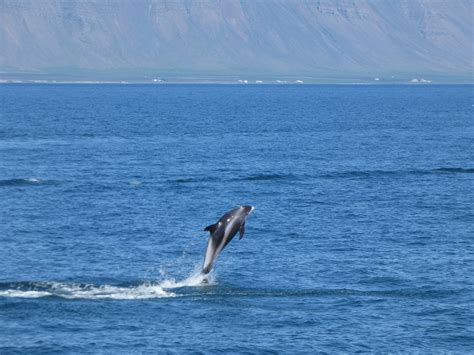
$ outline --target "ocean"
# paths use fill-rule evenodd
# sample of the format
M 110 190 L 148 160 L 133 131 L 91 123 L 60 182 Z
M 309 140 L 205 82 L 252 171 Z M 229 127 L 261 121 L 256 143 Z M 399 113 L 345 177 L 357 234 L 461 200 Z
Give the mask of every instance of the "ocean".
M 0 84 L 0 353 L 288 353 L 339 353 L 372 352 L 465 353 L 474 350 L 474 119 L 474 86 L 402 85 L 50 85 Z M 226 211 L 243 204 L 257 207 L 248 219 L 244 239 L 235 238 L 221 254 L 206 285 L 200 275 L 208 234 L 203 228 L 217 221 Z

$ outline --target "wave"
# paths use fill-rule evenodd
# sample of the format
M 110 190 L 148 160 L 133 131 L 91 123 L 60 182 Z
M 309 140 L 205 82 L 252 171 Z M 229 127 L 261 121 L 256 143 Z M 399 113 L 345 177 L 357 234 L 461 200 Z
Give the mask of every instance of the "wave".
M 385 177 L 394 177 L 431 175 L 448 174 L 461 174 L 474 173 L 474 168 L 444 167 L 439 168 L 429 169 L 394 170 L 355 170 L 328 172 L 321 172 L 315 175 L 297 174 L 269 173 L 263 173 L 255 174 L 222 180 L 210 177 L 192 178 L 194 177 L 176 179 L 166 181 L 170 183 L 184 184 L 191 183 L 214 182 L 236 181 L 260 182 L 286 182 L 303 181 L 314 179 L 357 179 Z
M 100 285 L 76 283 L 54 282 L 14 282 L 0 283 L 0 297 L 23 298 L 31 298 L 54 297 L 66 299 L 85 299 L 134 300 L 175 297 L 180 296 L 171 290 L 188 287 L 194 287 L 214 284 L 213 278 L 203 275 L 199 272 L 192 275 L 181 281 L 177 281 L 173 279 L 165 280 L 157 283 L 153 282 L 148 282 L 132 285 Z
M 474 173 L 474 168 L 455 168 L 441 167 L 443 168 L 427 169 L 397 170 L 359 170 L 351 171 L 335 172 L 324 174 L 317 176 L 320 178 L 364 178 L 390 176 L 422 175 L 428 175 L 452 173 L 452 174 L 465 173 Z
M 246 181 L 273 181 L 292 180 L 296 180 L 299 178 L 295 175 L 291 174 L 254 174 L 256 175 L 251 175 L 235 179 L 235 180 Z
M 115 300 L 139 300 L 178 297 L 194 297 L 198 296 L 213 297 L 251 297 L 255 298 L 304 297 L 371 297 L 394 298 L 415 298 L 428 299 L 449 297 L 467 291 L 463 289 L 435 289 L 428 287 L 402 288 L 387 290 L 363 290 L 343 288 L 339 289 L 314 288 L 310 289 L 282 289 L 240 288 L 229 286 L 217 286 L 212 274 L 207 276 L 196 273 L 181 281 L 170 279 L 156 283 L 150 282 L 128 285 L 102 285 L 56 282 L 18 282 L 0 283 L 0 297 L 19 298 L 35 298 L 52 297 L 64 299 Z
M 182 177 L 178 178 L 170 179 L 166 180 L 166 183 L 177 184 L 199 183 L 206 182 L 213 182 L 218 181 L 218 179 L 211 177 Z
M 12 283 L 5 289 L 0 289 L 0 297 L 30 298 L 51 297 L 57 297 L 67 299 L 114 299 L 119 300 L 142 299 L 169 297 L 175 296 L 174 292 L 168 292 L 158 285 L 152 284 L 143 284 L 135 286 L 124 287 L 109 285 L 78 284 L 74 283 L 48 282 L 19 282 L 17 283 Z
M 433 169 L 434 172 L 445 173 L 474 173 L 474 168 L 456 168 L 452 167 L 454 168 L 443 168 Z
M 311 176 L 307 175 L 287 174 L 281 174 L 277 173 L 271 174 L 264 173 L 238 177 L 237 178 L 220 180 L 212 177 L 195 177 L 171 179 L 165 182 L 176 184 L 180 184 L 227 181 L 295 181 L 299 180 L 303 181 L 308 179 L 317 178 L 327 179 L 340 178 L 370 178 L 374 177 L 415 175 L 466 174 L 470 174 L 474 173 L 474 168 L 448 167 L 440 167 L 442 168 L 426 169 L 398 170 L 358 170 L 322 173 Z M 49 185 L 56 185 L 59 181 L 51 180 L 46 180 L 33 177 L 29 178 L 17 178 L 0 180 L 0 187 L 30 186 Z M 129 183 L 130 186 L 138 187 L 142 185 L 142 181 L 133 178 Z M 101 186 L 104 187 L 113 188 L 113 186 Z
M 386 290 L 362 290 L 345 288 L 339 289 L 318 288 L 306 289 L 268 289 L 246 288 L 210 288 L 203 290 L 201 294 L 208 296 L 216 296 L 220 297 L 224 296 L 235 297 L 268 297 L 272 298 L 277 297 L 351 297 L 371 297 L 394 298 L 420 298 L 424 299 L 449 297 L 467 291 L 463 289 L 461 290 L 442 290 L 425 287 L 411 288 L 401 288 Z
M 50 180 L 44 180 L 32 177 L 33 178 L 16 178 L 10 179 L 0 180 L 0 187 L 23 186 L 47 185 L 51 185 L 56 183 L 56 181 Z
M 232 178 L 219 178 L 207 176 L 208 177 L 185 177 L 166 180 L 167 183 L 176 184 L 188 184 L 197 183 L 220 182 L 245 181 L 272 181 L 295 180 L 300 178 L 295 175 L 287 174 L 255 174 L 253 175 L 243 176 Z
M 209 182 L 214 181 L 214 179 L 208 178 L 179 178 L 177 179 L 167 180 L 168 183 L 174 183 L 181 184 L 192 183 L 205 182 Z

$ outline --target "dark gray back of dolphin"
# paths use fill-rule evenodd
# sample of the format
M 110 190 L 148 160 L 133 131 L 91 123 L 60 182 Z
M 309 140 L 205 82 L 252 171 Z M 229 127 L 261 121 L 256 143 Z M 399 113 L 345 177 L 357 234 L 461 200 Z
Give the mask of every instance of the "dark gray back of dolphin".
M 219 219 L 217 223 L 207 226 L 204 230 L 209 231 L 210 235 L 208 241 L 202 272 L 204 274 L 208 274 L 212 269 L 214 263 L 220 253 L 230 241 L 231 241 L 238 231 L 240 232 L 240 240 L 243 236 L 245 231 L 245 222 L 248 215 L 253 211 L 254 207 L 252 206 L 242 206 L 235 208 L 225 214 Z

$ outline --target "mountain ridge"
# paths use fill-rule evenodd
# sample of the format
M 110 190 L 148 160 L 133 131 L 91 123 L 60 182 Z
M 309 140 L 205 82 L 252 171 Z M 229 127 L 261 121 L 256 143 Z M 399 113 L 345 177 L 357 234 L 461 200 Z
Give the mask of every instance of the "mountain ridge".
M 396 2 L 368 0 L 328 0 L 312 1 L 278 0 L 260 1 L 178 0 L 174 1 L 156 0 L 121 1 L 115 0 L 0 0 L 0 73 L 13 73 L 114 76 L 123 73 L 138 77 L 163 73 L 177 77 L 229 77 L 242 75 L 257 76 L 296 76 L 346 78 L 379 76 L 396 77 L 434 76 L 473 77 L 473 3 L 468 0 L 458 0 L 447 2 L 435 0 L 401 0 Z

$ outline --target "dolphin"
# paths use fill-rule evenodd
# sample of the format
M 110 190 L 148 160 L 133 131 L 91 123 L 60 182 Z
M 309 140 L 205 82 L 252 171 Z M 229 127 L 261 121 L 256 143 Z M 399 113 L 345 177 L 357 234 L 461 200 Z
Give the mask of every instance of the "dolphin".
M 208 274 L 212 269 L 214 263 L 220 253 L 230 241 L 231 241 L 238 231 L 240 232 L 240 239 L 242 239 L 244 234 L 246 218 L 254 210 L 253 206 L 244 205 L 233 209 L 222 216 L 217 223 L 208 226 L 203 230 L 211 232 L 208 240 L 204 263 L 202 270 L 202 274 Z

